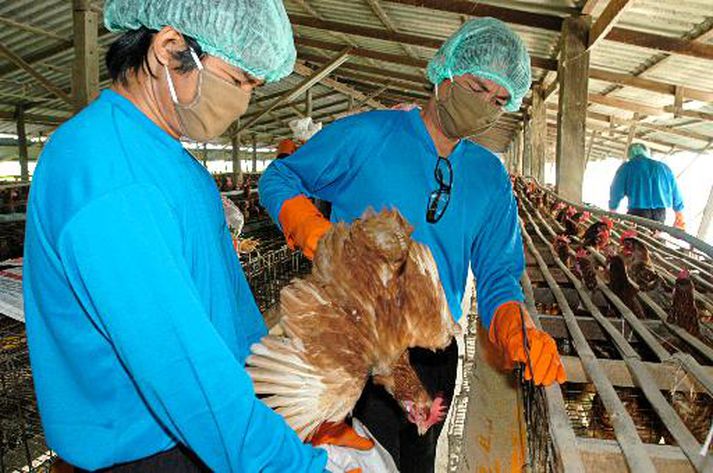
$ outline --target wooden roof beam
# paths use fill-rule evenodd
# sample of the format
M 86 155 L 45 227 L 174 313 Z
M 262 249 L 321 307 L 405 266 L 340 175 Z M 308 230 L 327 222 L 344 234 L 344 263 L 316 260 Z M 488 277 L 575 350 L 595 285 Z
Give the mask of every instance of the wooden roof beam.
M 358 72 L 363 72 L 378 75 L 390 79 L 400 79 L 418 84 L 429 84 L 424 75 L 410 74 L 392 70 L 360 64 L 352 63 L 346 63 L 341 66 L 340 70 L 352 70 Z M 325 58 L 309 53 L 298 52 L 298 58 L 307 61 L 318 63 L 326 62 Z
M 588 97 L 589 102 L 606 106 L 616 108 L 646 115 L 663 115 L 667 113 L 663 109 L 623 99 L 597 94 L 589 94 Z
M 328 75 L 349 59 L 350 55 L 349 49 L 346 49 L 318 71 L 312 71 L 311 74 L 307 74 L 302 82 L 291 90 L 285 93 L 270 104 L 267 108 L 251 119 L 242 123 L 237 131 L 239 133 L 253 125 L 261 118 L 274 110 L 279 106 L 291 102 L 315 84 L 321 82 Z
M 2 16 L 0 16 L 0 24 L 2 24 L 38 35 L 41 35 L 59 42 L 63 46 L 71 47 L 73 45 L 71 38 L 66 38 L 41 28 L 31 25 L 13 20 L 13 19 Z
M 399 55 L 387 53 L 361 48 L 352 48 L 352 56 L 361 57 L 419 68 L 425 68 L 427 65 L 427 61 L 419 59 L 414 59 Z M 338 51 L 343 49 L 345 45 L 309 38 L 302 36 L 297 36 L 295 40 L 296 45 L 306 47 L 325 50 Z
M 493 17 L 509 23 L 555 31 L 560 31 L 562 26 L 562 17 L 536 13 L 475 2 L 468 0 L 383 0 L 393 3 L 417 7 L 469 16 L 486 17 Z
M 590 68 L 590 79 L 600 80 L 623 86 L 631 87 L 667 95 L 675 96 L 677 85 L 670 83 L 661 82 L 640 77 L 598 69 Z M 693 88 L 683 87 L 682 93 L 684 98 L 708 102 L 713 102 L 713 92 Z
M 626 10 L 633 2 L 633 0 L 610 0 L 601 15 L 600 14 L 596 21 L 592 26 L 589 35 L 589 40 L 588 49 L 592 49 L 599 42 L 608 35 L 608 34 Z
M 412 34 L 386 31 L 382 29 L 332 21 L 299 15 L 291 15 L 290 19 L 293 25 L 308 27 L 319 29 L 332 32 L 336 32 L 360 36 L 379 40 L 395 42 L 410 45 L 438 49 L 444 41 L 443 39 L 421 36 Z M 553 71 L 557 70 L 557 62 L 551 59 L 534 56 L 531 56 L 531 63 L 533 67 Z
M 320 84 L 342 93 L 347 96 L 353 97 L 354 100 L 361 101 L 367 99 L 366 95 L 353 88 L 348 86 L 328 77 L 324 77 L 320 82 Z M 302 62 L 298 61 L 295 65 L 294 72 L 304 77 L 313 73 L 313 71 Z M 384 105 L 375 99 L 368 99 L 367 104 L 373 108 L 385 108 Z
M 5 44 L 0 43 L 0 53 L 8 58 L 8 60 L 26 72 L 31 76 L 44 88 L 68 104 L 73 106 L 73 99 L 67 94 L 59 87 L 50 81 L 42 74 L 31 65 L 4 45 Z
M 379 0 L 365 0 L 373 12 L 379 19 L 384 26 L 390 31 L 395 32 L 399 32 L 398 28 L 392 20 L 384 9 Z M 409 46 L 401 43 L 401 47 L 407 55 L 413 58 L 418 58 L 418 54 Z
M 635 135 L 637 140 L 645 142 L 658 151 L 667 151 L 672 147 L 676 147 L 685 150 L 698 153 L 707 148 L 707 146 L 700 148 L 696 148 L 649 137 L 637 131 Z M 616 142 L 624 146 L 626 150 L 626 140 L 629 134 L 629 130 L 613 129 L 607 126 L 598 126 L 594 124 L 588 123 L 587 128 L 591 130 L 595 130 L 600 131 L 599 139 Z M 548 127 L 555 124 L 556 116 L 552 114 L 548 114 Z M 619 140 L 607 134 L 614 134 L 622 137 L 624 141 Z
M 559 32 L 562 26 L 563 19 L 557 16 L 538 14 L 517 10 L 476 3 L 468 0 L 384 0 L 389 2 L 427 8 L 433 10 L 475 16 L 491 16 L 509 23 L 517 24 Z M 631 45 L 695 57 L 713 60 L 713 44 L 707 44 L 702 41 L 696 41 L 676 38 L 615 27 L 610 30 L 605 39 Z
M 656 81 L 644 78 L 590 67 L 590 78 L 619 85 L 632 87 L 657 93 L 674 96 L 676 88 L 675 84 Z M 426 60 L 413 60 L 400 55 L 396 55 L 360 48 L 352 49 L 352 55 L 359 57 L 368 57 L 382 61 L 400 65 L 416 67 L 422 69 L 428 65 Z M 296 43 L 301 46 L 336 51 L 342 50 L 345 46 L 339 44 L 301 37 L 296 39 Z M 713 92 L 687 87 L 683 87 L 683 94 L 684 98 L 702 101 L 713 102 Z M 299 54 L 308 60 L 323 61 L 327 60 L 309 53 Z M 548 88 L 546 96 L 551 95 L 557 88 L 558 81 L 554 80 Z M 367 71 L 366 66 L 354 64 L 345 64 L 342 69 L 352 69 L 359 67 Z M 388 71 L 389 76 L 401 73 L 394 71 Z M 374 72 L 378 69 L 371 67 Z M 409 81 L 410 78 L 403 78 Z
M 602 0 L 586 0 L 583 5 L 581 9 L 581 14 L 586 15 L 591 15 L 593 11 L 596 7 L 601 1 Z

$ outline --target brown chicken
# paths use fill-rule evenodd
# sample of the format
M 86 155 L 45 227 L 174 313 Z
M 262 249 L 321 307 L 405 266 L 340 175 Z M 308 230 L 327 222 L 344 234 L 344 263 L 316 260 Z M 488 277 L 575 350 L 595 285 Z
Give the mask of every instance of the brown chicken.
M 624 261 L 620 255 L 614 255 L 609 257 L 609 286 L 613 293 L 618 296 L 627 307 L 639 318 L 645 318 L 645 314 L 642 306 L 638 298 L 638 289 L 634 286 L 629 278 Z
M 311 274 L 303 279 L 296 279 L 282 290 L 280 301 L 280 323 L 287 337 L 268 336 L 252 347 L 252 354 L 247 361 L 256 392 L 266 396 L 263 400 L 286 419 L 302 439 L 308 439 L 323 422 L 340 422 L 349 415 L 360 396 L 369 376 L 394 396 L 411 422 L 415 423 L 421 435 L 444 418 L 446 407 L 442 398 L 432 399 L 421 383 L 409 362 L 407 349 L 414 346 L 434 350 L 447 348 L 458 329 L 452 318 L 434 260 L 428 248 L 410 238 L 412 229 L 396 210 L 377 213 L 369 212 L 351 225 L 336 223 L 320 241 Z
M 636 231 L 627 231 L 622 234 L 620 251 L 627 266 L 628 273 L 632 280 L 638 285 L 641 290 L 650 291 L 657 288 L 661 279 L 653 266 L 648 249 L 644 243 L 636 237 Z
M 668 321 L 677 325 L 683 328 L 694 336 L 699 336 L 700 332 L 698 308 L 696 306 L 694 298 L 694 286 L 688 271 L 684 269 L 679 274 L 675 283 L 673 293 L 673 301 Z
M 557 219 L 560 214 L 567 206 L 564 202 L 558 201 L 556 201 L 550 205 L 550 214 L 553 218 Z
M 553 246 L 559 258 L 567 267 L 571 267 L 571 259 L 570 242 L 570 238 L 565 235 L 557 235 L 553 243 Z
M 597 278 L 596 271 L 587 251 L 583 249 L 577 251 L 575 259 L 575 274 L 580 278 L 587 289 L 591 291 L 597 288 Z
M 610 240 L 610 233 L 614 223 L 608 217 L 603 217 L 598 221 L 593 223 L 586 229 L 582 237 L 582 243 L 585 248 L 591 246 L 595 248 L 599 251 L 603 251 L 608 247 Z

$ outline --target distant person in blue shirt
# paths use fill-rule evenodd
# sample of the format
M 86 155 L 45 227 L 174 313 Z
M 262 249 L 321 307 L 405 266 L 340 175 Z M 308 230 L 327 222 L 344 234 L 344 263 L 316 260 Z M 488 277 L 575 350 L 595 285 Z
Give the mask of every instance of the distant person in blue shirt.
M 685 230 L 685 220 L 682 212 L 684 207 L 683 200 L 673 172 L 665 163 L 651 159 L 649 149 L 643 143 L 633 143 L 627 151 L 628 160 L 620 166 L 615 175 L 610 191 L 609 209 L 613 212 L 617 210 L 622 199 L 628 197 L 628 214 L 653 220 L 661 223 L 665 222 L 667 208 L 673 208 L 675 215 L 674 227 Z
M 508 175 L 500 160 L 490 150 L 466 138 L 479 138 L 494 125 L 504 111 L 517 111 L 531 84 L 530 60 L 524 43 L 506 24 L 491 18 L 469 20 L 444 43 L 428 65 L 428 76 L 436 90 L 423 110 L 379 110 L 344 118 L 325 127 L 292 155 L 273 162 L 259 182 L 261 202 L 284 232 L 290 245 L 302 248 L 307 256 L 313 255 L 321 238 L 333 222 L 357 220 L 367 209 L 397 208 L 414 227 L 413 237 L 429 246 L 434 256 L 454 319 L 462 317 L 460 307 L 470 266 L 477 281 L 479 317 L 492 342 L 511 368 L 515 362 L 527 363 L 526 377 L 544 385 L 565 380 L 565 375 L 553 338 L 536 328 L 521 304 L 523 298 L 519 282 L 524 267 L 523 246 L 519 229 L 517 208 Z M 437 439 L 442 423 L 419 437 L 415 425 L 407 421 L 400 407 L 383 388 L 369 383 L 354 413 L 393 457 L 401 473 L 433 472 Z M 455 344 L 440 353 L 412 349 L 409 356 L 420 378 L 432 395 L 440 392 L 450 399 L 454 390 L 458 354 Z M 331 220 L 326 220 L 309 200 L 309 196 L 332 202 Z M 531 364 L 527 362 L 524 332 L 527 336 Z
M 27 216 L 24 270 L 24 290 L 27 331 L 37 399 L 48 446 L 80 471 L 93 470 L 130 472 L 324 472 L 327 452 L 302 443 L 281 417 L 257 399 L 243 365 L 251 344 L 267 333 L 234 250 L 217 189 L 210 174 L 181 146 L 180 136 L 203 142 L 221 135 L 246 110 L 254 87 L 290 75 L 296 58 L 291 28 L 281 0 L 182 0 L 162 1 L 108 0 L 104 2 L 106 27 L 123 32 L 108 49 L 105 63 L 113 82 L 94 102 L 53 133 L 43 152 L 33 180 Z

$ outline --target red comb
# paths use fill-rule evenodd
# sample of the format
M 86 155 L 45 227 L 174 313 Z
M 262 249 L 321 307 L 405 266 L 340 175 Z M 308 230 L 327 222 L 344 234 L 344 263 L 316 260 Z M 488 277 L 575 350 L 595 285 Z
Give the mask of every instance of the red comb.
M 582 220 L 586 220 L 590 218 L 591 214 L 589 211 L 584 211 L 582 214 Z
M 678 279 L 688 279 L 690 276 L 690 274 L 688 270 L 684 268 L 679 272 Z
M 447 415 L 448 409 L 448 405 L 440 395 L 436 396 L 431 405 L 429 416 L 426 422 L 429 426 L 434 425 L 443 421 Z
M 626 240 L 624 239 L 634 238 L 638 235 L 637 234 L 636 230 L 627 230 L 623 232 L 620 239 L 622 241 Z
M 613 227 L 613 221 L 609 218 L 605 216 L 601 218 L 601 222 L 605 224 L 609 229 L 612 229 Z
M 556 236 L 556 241 L 568 243 L 570 243 L 570 239 L 567 235 L 561 234 Z
M 568 216 L 572 216 L 577 213 L 577 209 L 575 207 L 571 206 L 569 206 L 566 212 Z
M 588 251 L 582 248 L 578 250 L 576 254 L 576 257 L 581 258 L 588 257 L 589 253 Z

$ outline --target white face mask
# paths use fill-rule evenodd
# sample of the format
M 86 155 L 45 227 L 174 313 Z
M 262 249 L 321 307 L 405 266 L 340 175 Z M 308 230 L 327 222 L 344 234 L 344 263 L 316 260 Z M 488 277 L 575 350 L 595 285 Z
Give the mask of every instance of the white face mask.
M 190 53 L 199 71 L 197 90 L 194 99 L 187 105 L 179 103 L 173 82 L 168 67 L 164 65 L 166 77 L 170 93 L 179 121 L 183 135 L 196 141 L 207 141 L 223 134 L 232 123 L 246 112 L 252 94 L 239 87 L 231 84 L 205 68 L 192 48 L 190 48 Z

